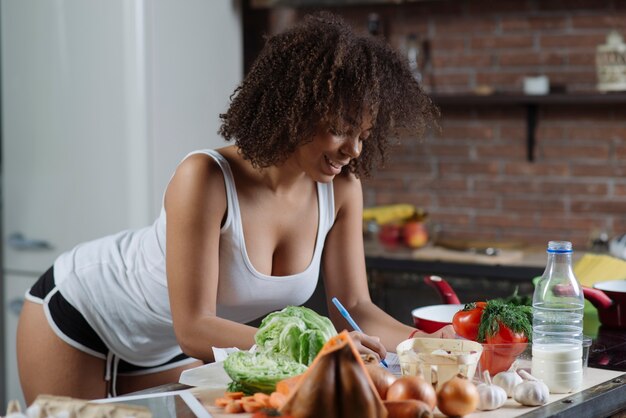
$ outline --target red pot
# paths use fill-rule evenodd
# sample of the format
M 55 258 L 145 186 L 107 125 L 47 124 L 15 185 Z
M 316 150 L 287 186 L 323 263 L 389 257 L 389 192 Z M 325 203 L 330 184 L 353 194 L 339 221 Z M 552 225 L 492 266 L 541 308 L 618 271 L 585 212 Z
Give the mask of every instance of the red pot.
M 611 328 L 626 328 L 626 280 L 614 280 L 612 281 L 598 282 L 591 288 L 583 286 L 583 291 L 585 298 L 591 302 L 597 308 L 599 318 L 602 325 Z
M 445 304 L 460 304 L 460 301 L 454 291 L 448 283 L 442 278 L 438 276 L 424 276 L 424 282 L 434 288 L 439 294 Z
M 438 305 L 430 305 L 412 310 L 412 316 L 415 327 L 425 332 L 430 333 L 434 332 L 447 325 L 451 324 L 454 314 L 465 307 L 460 302 L 457 296 L 452 288 L 445 280 L 438 276 L 425 276 L 424 282 L 435 289 L 440 296 L 444 304 Z
M 432 305 L 414 309 L 412 311 L 413 320 L 415 327 L 425 332 L 430 333 L 434 332 L 447 325 L 451 324 L 454 314 L 465 307 L 461 304 L 446 304 L 444 305 Z

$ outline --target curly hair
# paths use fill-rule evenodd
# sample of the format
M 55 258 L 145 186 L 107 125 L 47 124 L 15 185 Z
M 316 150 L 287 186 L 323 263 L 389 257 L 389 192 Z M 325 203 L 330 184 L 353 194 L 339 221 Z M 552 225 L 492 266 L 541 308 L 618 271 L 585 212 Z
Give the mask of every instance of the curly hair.
M 311 140 L 320 123 L 345 131 L 360 129 L 364 115 L 371 116 L 373 124 L 368 140 L 364 140 L 361 155 L 344 168 L 360 177 L 368 177 L 373 167 L 384 164 L 390 143 L 389 136 L 398 134 L 398 129 L 405 129 L 420 137 L 430 123 L 440 115 L 438 109 L 424 93 L 412 75 L 405 60 L 385 42 L 372 36 L 356 34 L 341 18 L 326 12 L 307 16 L 291 29 L 269 38 L 241 85 L 234 91 L 229 109 L 220 116 L 222 123 L 219 132 L 227 141 L 234 139 L 243 157 L 259 168 L 279 164 L 289 157 L 299 146 Z

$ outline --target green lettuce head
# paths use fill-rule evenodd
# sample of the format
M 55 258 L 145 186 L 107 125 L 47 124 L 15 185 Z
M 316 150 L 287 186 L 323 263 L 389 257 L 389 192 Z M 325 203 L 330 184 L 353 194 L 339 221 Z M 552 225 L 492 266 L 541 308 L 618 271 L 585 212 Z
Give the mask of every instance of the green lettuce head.
M 308 308 L 302 307 L 289 306 L 280 311 L 271 313 L 264 318 L 255 336 L 255 340 L 259 350 L 266 352 L 272 352 L 285 355 L 300 363 L 308 366 L 313 360 L 326 342 L 337 333 L 330 319 L 320 315 Z
M 273 353 L 258 352 L 252 353 L 244 351 L 240 351 L 231 354 L 227 357 L 224 363 L 224 369 L 235 384 L 229 386 L 234 391 L 242 391 L 249 394 L 259 392 L 270 393 L 275 390 L 276 383 L 282 380 L 302 373 L 306 371 L 307 367 L 286 356 Z

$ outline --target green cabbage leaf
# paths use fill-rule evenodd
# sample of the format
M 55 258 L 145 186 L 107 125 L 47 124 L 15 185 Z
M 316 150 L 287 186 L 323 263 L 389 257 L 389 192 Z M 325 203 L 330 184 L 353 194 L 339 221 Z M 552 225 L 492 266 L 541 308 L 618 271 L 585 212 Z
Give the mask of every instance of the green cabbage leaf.
M 284 379 L 303 373 L 311 363 L 326 342 L 337 333 L 330 319 L 320 315 L 308 308 L 302 307 L 288 306 L 282 310 L 269 314 L 263 319 L 255 336 L 257 347 L 256 352 L 239 351 L 229 355 L 223 364 L 226 372 L 233 381 L 228 389 L 242 391 L 247 393 L 262 392 L 269 393 L 273 391 L 277 382 Z
M 288 357 L 274 353 L 238 351 L 229 355 L 224 362 L 224 368 L 229 376 L 236 385 L 230 387 L 249 394 L 257 392 L 271 393 L 275 388 L 277 382 L 284 379 L 303 373 L 308 367 L 301 364 Z
M 302 307 L 289 306 L 280 311 L 271 313 L 264 318 L 255 336 L 255 341 L 260 351 L 271 352 L 286 355 L 298 362 L 308 367 L 326 342 L 337 333 L 330 319 L 320 315 L 308 308 Z

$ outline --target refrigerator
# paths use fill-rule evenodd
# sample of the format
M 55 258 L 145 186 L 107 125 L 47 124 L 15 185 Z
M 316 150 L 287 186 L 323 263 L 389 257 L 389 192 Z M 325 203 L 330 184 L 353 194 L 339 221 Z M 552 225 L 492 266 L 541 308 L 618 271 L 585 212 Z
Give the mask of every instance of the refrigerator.
M 138 228 L 151 224 L 160 210 L 165 187 L 178 162 L 191 150 L 226 145 L 217 133 L 220 113 L 227 109 L 230 95 L 241 80 L 243 69 L 241 6 L 237 0 L 0 0 L 1 154 L 2 267 L 1 271 L 2 321 L 0 415 L 4 414 L 8 400 L 17 399 L 24 405 L 17 373 L 15 346 L 16 325 L 26 289 L 51 265 L 58 254 L 81 242 L 130 228 Z

